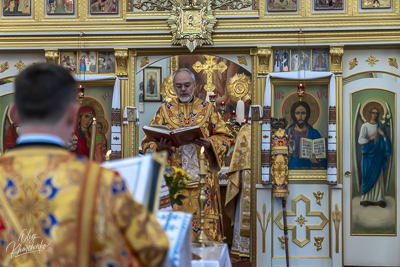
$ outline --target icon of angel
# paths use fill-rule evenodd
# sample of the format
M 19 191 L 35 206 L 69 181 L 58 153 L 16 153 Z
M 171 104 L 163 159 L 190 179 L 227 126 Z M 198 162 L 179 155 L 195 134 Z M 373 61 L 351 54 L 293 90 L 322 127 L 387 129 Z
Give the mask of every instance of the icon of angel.
M 353 135 L 352 150 L 354 177 L 356 180 L 357 188 L 361 195 L 360 205 L 365 207 L 368 206 L 378 206 L 384 208 L 386 207 L 386 202 L 385 195 L 388 191 L 390 176 L 392 165 L 392 143 L 394 132 L 392 113 L 389 104 L 376 100 L 371 100 L 357 105 L 353 127 L 354 134 Z

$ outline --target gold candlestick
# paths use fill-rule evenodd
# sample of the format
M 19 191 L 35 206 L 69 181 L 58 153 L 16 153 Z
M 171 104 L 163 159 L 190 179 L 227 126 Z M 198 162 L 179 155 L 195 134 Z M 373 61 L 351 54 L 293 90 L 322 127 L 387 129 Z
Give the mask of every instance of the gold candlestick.
M 200 209 L 200 229 L 198 234 L 194 242 L 197 243 L 203 244 L 209 240 L 204 231 L 204 226 L 205 222 L 204 218 L 205 214 L 205 210 L 204 209 L 207 199 L 205 195 L 205 189 L 206 191 L 205 184 L 205 171 L 204 162 L 205 158 L 204 153 L 204 147 L 201 148 L 200 161 L 200 172 L 199 170 L 200 181 L 199 185 L 200 187 L 200 191 L 198 200 Z
M 94 159 L 95 145 L 96 135 L 97 127 L 97 123 L 95 118 L 93 118 L 93 120 L 91 130 L 91 136 L 90 147 L 89 160 L 93 160 Z

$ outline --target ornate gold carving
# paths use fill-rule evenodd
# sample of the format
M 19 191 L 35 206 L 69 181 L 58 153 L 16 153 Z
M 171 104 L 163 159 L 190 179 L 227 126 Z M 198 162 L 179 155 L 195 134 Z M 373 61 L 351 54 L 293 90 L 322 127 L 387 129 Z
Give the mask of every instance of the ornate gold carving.
M 267 218 L 267 222 L 265 222 L 266 206 L 265 202 L 263 205 L 262 213 L 263 211 L 263 222 L 261 222 L 261 216 L 259 211 L 257 211 L 257 216 L 262 232 L 262 253 L 265 253 L 266 251 L 266 231 L 268 227 L 269 222 L 271 217 L 271 211 L 268 213 Z
M 237 56 L 239 64 L 243 64 L 243 65 L 247 66 L 247 61 L 245 56 Z
M 161 93 L 164 100 L 168 102 L 172 99 L 177 97 L 176 93 L 173 87 L 172 77 L 172 73 L 170 76 L 164 79 L 162 84 L 161 87 Z
M 207 83 L 204 87 L 204 88 L 207 92 L 211 92 L 215 90 L 215 86 L 212 83 L 212 76 L 215 71 L 217 71 L 221 73 L 223 73 L 227 68 L 226 64 L 222 61 L 217 64 L 216 61 L 215 56 L 213 56 L 205 55 L 206 61 L 203 65 L 200 61 L 198 61 L 194 64 L 193 64 L 192 68 L 198 73 L 203 70 L 203 71 L 207 76 Z
M 171 58 L 171 71 L 174 72 L 176 71 L 178 67 L 177 62 L 178 64 L 177 60 L 178 62 L 178 56 L 174 56 L 172 57 Z
M 318 247 L 317 248 L 317 252 L 318 251 L 322 249 L 322 243 L 324 239 L 324 237 L 314 237 L 315 243 L 314 241 L 314 246 Z
M 57 49 L 45 49 L 45 57 L 47 62 L 49 63 L 58 64 L 59 56 L 59 50 Z
M 285 236 L 280 236 L 282 237 L 278 237 L 278 239 L 281 244 L 281 247 L 284 251 L 285 247 Z
M 336 253 L 339 253 L 339 232 L 340 224 L 342 217 L 342 213 L 343 212 L 339 211 L 339 207 L 337 203 L 335 205 L 335 209 L 336 210 L 332 211 L 332 220 L 334 223 L 335 228 L 336 244 Z
M 218 9 L 223 10 L 239 10 L 244 9 L 252 5 L 252 2 L 249 0 L 212 0 L 212 9 L 214 10 Z
M 127 76 L 127 69 L 128 63 L 127 65 L 128 55 L 128 50 L 127 48 L 123 49 L 124 48 L 118 48 L 120 49 L 115 49 L 115 53 L 116 65 L 117 69 L 116 70 L 116 74 L 119 76 Z
M 1 64 L 1 68 L 0 73 L 4 72 L 5 70 L 9 69 L 9 65 L 8 62 L 5 62 Z
M 313 192 L 313 194 L 316 199 L 316 203 L 319 205 L 321 205 L 321 201 L 320 201 L 322 198 L 324 194 L 323 192 L 317 191 L 317 193 Z
M 353 59 L 349 61 L 349 66 L 350 64 L 349 70 L 351 70 L 357 66 L 358 64 L 357 58 L 356 57 L 354 58 Z
M 308 220 L 304 217 L 302 216 L 304 215 L 300 215 L 297 219 L 293 220 L 296 221 L 300 226 L 301 228 Z
M 249 87 L 251 83 L 250 78 L 251 77 L 249 77 L 242 73 L 243 74 L 235 74 L 232 78 L 231 77 L 227 86 L 227 90 L 232 100 L 236 101 L 241 100 L 245 102 L 250 99 L 251 99 L 248 94 L 249 94 Z
M 270 60 L 272 53 L 272 48 L 270 47 L 267 47 L 263 48 L 258 48 L 257 55 L 258 53 L 258 74 L 261 75 L 267 75 L 270 71 Z
M 13 66 L 16 67 L 18 71 L 20 71 L 25 67 L 27 66 L 21 61 L 23 60 L 18 60 L 20 61 Z
M 331 72 L 335 73 L 336 74 L 341 74 L 342 72 L 342 58 L 344 51 L 344 50 L 343 46 L 330 46 L 330 64 L 329 64 Z
M 297 216 L 297 202 L 302 201 L 306 202 L 306 216 L 317 216 L 321 218 L 321 223 L 318 225 L 306 225 L 306 238 L 301 242 L 297 237 L 297 225 L 288 225 L 288 229 L 292 231 L 292 241 L 300 247 L 306 246 L 305 245 L 310 242 L 311 234 L 311 230 L 322 230 L 328 222 L 327 218 L 322 211 L 311 211 L 311 201 L 307 197 L 301 194 L 292 199 L 292 211 L 287 211 L 287 216 Z M 279 227 L 282 231 L 284 227 L 281 221 L 283 215 L 283 211 L 281 211 L 274 220 L 278 227 Z
M 396 68 L 397 69 L 398 69 L 398 65 L 397 60 L 396 58 L 388 58 L 389 65 Z
M 128 3 L 128 11 L 133 11 L 133 7 L 142 11 L 164 11 L 173 9 L 173 5 L 176 3 L 183 5 L 188 5 L 189 1 L 183 0 L 174 1 L 168 0 L 129 0 Z M 203 2 L 210 3 L 213 10 L 219 9 L 222 10 L 239 10 L 244 9 L 252 5 L 252 1 L 248 0 L 219 0 L 203 1 L 199 1 L 193 0 L 199 4 Z
M 162 11 L 171 10 L 172 8 L 172 1 L 168 0 L 138 0 L 135 2 L 133 2 L 133 7 L 140 10 L 145 11 Z M 135 1 L 133 0 L 129 1 L 128 2 L 128 3 L 132 1 Z
M 375 58 L 377 57 L 374 57 L 371 53 L 371 56 L 365 61 L 370 65 L 371 65 L 372 68 L 376 63 L 377 62 L 378 62 L 380 61 Z
M 140 66 L 141 68 L 148 64 L 149 64 L 149 59 L 146 55 L 146 57 L 143 57 L 141 60 L 141 65 Z
M 217 20 L 213 15 L 213 11 L 211 7 L 211 2 L 201 3 L 201 0 L 193 0 L 193 4 L 189 0 L 189 5 L 185 5 L 178 3 L 174 3 L 170 12 L 170 16 L 167 22 L 171 28 L 172 35 L 172 44 L 180 44 L 187 47 L 192 53 L 197 46 L 201 46 L 204 44 L 213 44 L 211 36 L 214 26 Z

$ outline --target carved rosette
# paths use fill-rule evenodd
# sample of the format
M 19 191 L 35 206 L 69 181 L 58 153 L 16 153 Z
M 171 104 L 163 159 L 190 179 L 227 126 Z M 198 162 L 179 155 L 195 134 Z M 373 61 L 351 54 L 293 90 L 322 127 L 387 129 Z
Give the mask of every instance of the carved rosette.
M 195 48 L 204 44 L 213 44 L 211 36 L 214 26 L 217 21 L 213 14 L 213 10 L 211 6 L 211 0 L 204 3 L 200 1 L 193 1 L 193 5 L 183 5 L 183 4 L 174 2 L 171 10 L 170 11 L 170 16 L 167 22 L 171 28 L 172 38 L 171 44 L 185 46 L 192 52 L 196 49 Z M 202 4 L 197 5 L 198 2 Z
M 268 47 L 264 48 L 258 48 L 258 53 L 257 51 L 258 59 L 258 67 L 259 65 L 258 71 L 258 75 L 265 75 L 269 74 L 270 70 L 270 61 L 272 53 L 272 49 L 271 47 Z
M 242 73 L 243 74 L 235 74 L 232 78 L 231 77 L 227 86 L 227 90 L 232 100 L 236 102 L 239 100 L 243 100 L 245 102 L 251 99 L 249 95 L 249 87 L 251 83 L 250 78 L 251 77 L 249 77 Z
M 343 46 L 331 46 L 330 49 L 330 70 L 331 72 L 336 74 L 340 74 L 343 72 L 342 65 L 342 59 L 344 51 L 344 50 Z
M 127 65 L 128 55 L 128 49 L 126 48 L 124 49 L 115 49 L 115 56 L 117 69 L 116 70 L 116 74 L 119 76 L 127 76 L 127 69 L 128 63 Z
M 58 64 L 59 58 L 59 50 L 57 49 L 45 49 L 45 56 L 47 63 Z

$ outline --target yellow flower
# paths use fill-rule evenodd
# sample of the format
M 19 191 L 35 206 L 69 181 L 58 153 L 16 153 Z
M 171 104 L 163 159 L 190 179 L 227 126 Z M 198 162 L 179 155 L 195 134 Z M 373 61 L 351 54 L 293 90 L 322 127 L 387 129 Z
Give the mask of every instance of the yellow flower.
M 182 169 L 180 169 L 182 177 L 184 177 L 188 174 L 185 173 L 187 172 Z
M 188 183 L 187 179 L 186 181 L 185 179 L 183 182 L 184 185 L 187 185 Z
M 178 174 L 177 173 L 179 170 L 180 169 L 174 166 L 172 166 L 173 171 L 174 169 L 174 174 Z
M 187 180 L 191 180 L 191 176 L 189 174 L 187 177 Z

